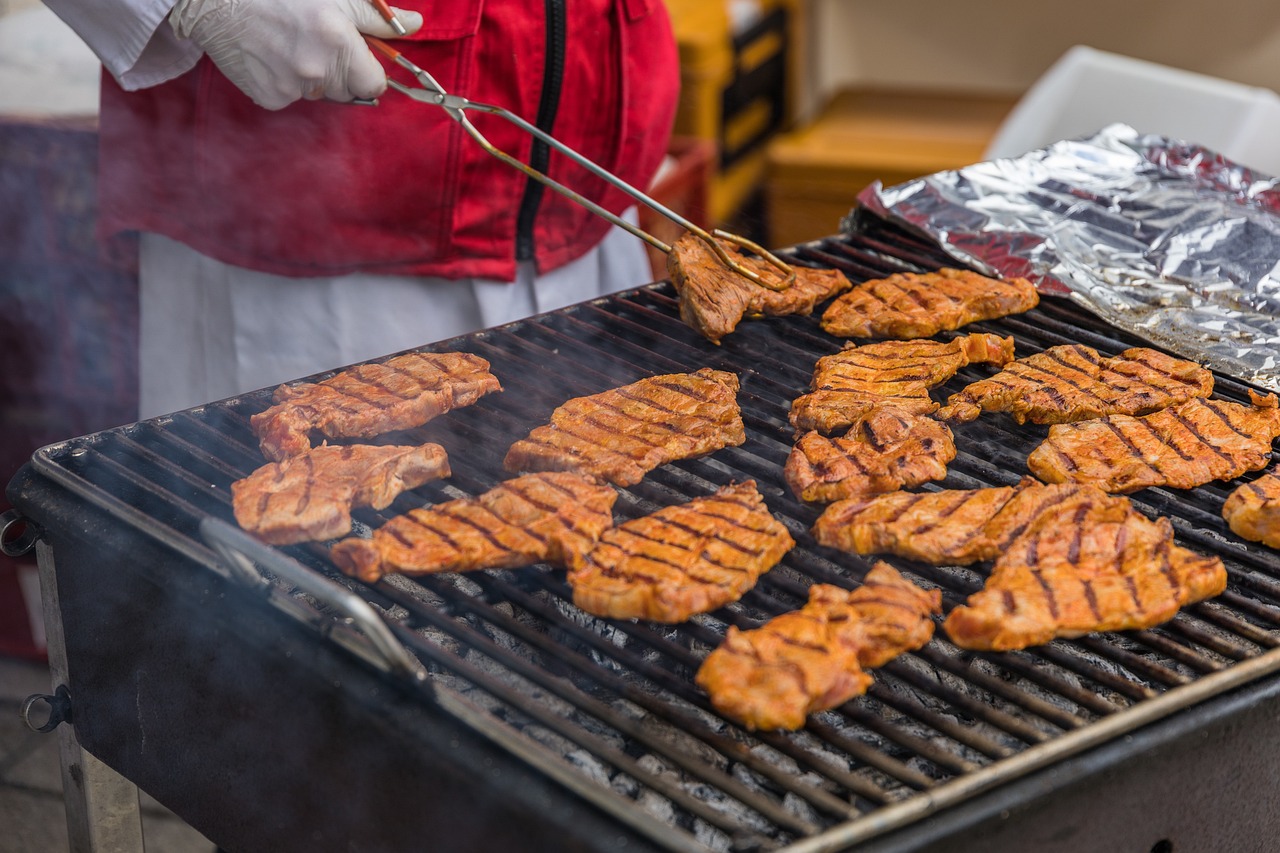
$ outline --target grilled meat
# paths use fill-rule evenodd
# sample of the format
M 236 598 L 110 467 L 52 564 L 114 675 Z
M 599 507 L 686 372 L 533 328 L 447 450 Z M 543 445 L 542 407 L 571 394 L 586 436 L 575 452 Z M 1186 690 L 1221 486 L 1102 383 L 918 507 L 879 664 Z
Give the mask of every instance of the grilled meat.
M 349 538 L 336 544 L 330 552 L 340 570 L 370 583 L 389 573 L 416 574 L 468 571 L 489 568 L 515 568 L 541 562 L 564 565 L 569 552 L 586 552 L 612 522 L 611 510 L 618 494 L 612 487 L 573 473 L 541 473 L 522 476 L 503 482 L 476 498 L 456 500 L 414 510 L 392 519 L 373 533 L 372 539 Z
M 935 627 L 930 615 L 940 612 L 940 592 L 919 589 L 883 561 L 873 567 L 860 587 L 852 591 L 821 583 L 810 587 L 808 603 L 802 609 L 777 616 L 756 630 L 742 631 L 730 626 L 723 644 L 706 657 L 695 678 L 720 712 L 754 730 L 799 729 L 808 714 L 832 708 L 866 691 L 873 679 L 863 669 L 881 666 L 904 652 L 922 647 L 932 636 Z
M 830 334 L 843 337 L 895 339 L 927 338 L 942 331 L 956 329 L 973 322 L 1001 317 L 1030 310 L 1038 304 L 1039 296 L 1034 286 L 1025 279 L 997 280 L 966 270 L 945 268 L 933 273 L 898 273 L 885 278 L 865 281 L 840 297 L 827 308 L 822 317 L 822 328 Z
M 912 414 L 886 405 L 871 409 L 844 437 L 828 438 L 813 430 L 801 436 L 791 451 L 784 469 L 784 476 L 792 491 L 802 500 L 823 502 L 887 492 L 946 477 L 948 463 L 955 458 L 956 450 L 951 431 L 946 425 L 929 416 Z
M 1058 523 L 1037 525 L 1020 536 L 996 561 L 984 589 L 970 596 L 966 604 L 952 609 L 943 627 L 956 646 L 977 650 L 1004 651 L 1046 643 L 1056 637 L 1075 637 L 1090 632 L 1148 628 L 1171 619 L 1183 605 L 1218 595 L 1226 588 L 1226 570 L 1219 558 L 1198 555 L 1175 544 L 1172 523 L 1165 517 L 1153 522 L 1134 509 L 1127 499 L 1109 496 L 1101 500 L 1077 504 L 1068 517 L 1058 516 Z
M 1074 513 L 1077 507 L 1113 499 L 1097 488 L 1077 484 L 1045 485 L 1027 476 L 1015 487 L 994 487 L 966 490 L 944 490 L 928 493 L 895 492 L 860 500 L 844 500 L 831 505 L 815 523 L 814 532 L 819 544 L 858 554 L 888 553 L 937 565 L 966 565 L 995 558 L 1009 549 L 1020 536 L 1037 526 L 1057 524 Z
M 1213 379 L 1211 372 L 1194 363 L 1147 348 L 1131 348 L 1112 358 L 1103 358 L 1097 351 L 1081 344 L 1055 346 L 1011 364 L 994 376 L 974 383 L 950 397 L 938 417 L 953 423 L 971 422 L 984 411 L 1008 412 L 1017 423 L 1047 424 L 1073 422 L 1113 414 L 1144 414 L 1212 393 Z
M 433 443 L 416 447 L 392 446 L 321 446 L 279 462 L 268 463 L 231 485 L 234 516 L 241 527 L 271 544 L 282 545 L 344 536 L 350 531 L 352 508 L 367 506 L 383 510 L 403 491 L 451 474 L 445 449 Z
M 946 491 L 922 495 L 897 493 L 832 504 L 813 527 L 819 543 L 855 553 L 888 553 L 940 565 L 995 560 L 987 586 L 951 613 L 944 626 L 954 643 L 969 649 L 1008 650 L 1046 642 L 1057 636 L 1077 636 L 1086 632 L 1147 627 L 1170 619 L 1182 605 L 1218 594 L 1225 587 L 1225 569 L 1218 558 L 1203 557 L 1174 544 L 1172 524 L 1165 517 L 1153 522 L 1134 508 L 1128 499 L 1080 484 L 1044 485 L 1026 477 L 1018 486 Z
M 381 363 L 363 364 L 341 372 L 321 382 L 279 386 L 274 395 L 275 405 L 249 419 L 265 456 L 275 462 L 304 452 L 311 447 L 310 434 L 316 430 L 328 439 L 373 437 L 388 432 L 416 427 L 445 412 L 471 404 L 485 394 L 502 390 L 499 381 L 490 373 L 488 361 L 468 353 L 408 353 Z
M 972 334 L 957 337 L 946 343 L 929 340 L 889 341 L 846 347 L 842 352 L 818 359 L 811 385 L 811 392 L 796 399 L 791 406 L 790 421 L 799 430 L 815 430 L 828 434 L 852 425 L 870 408 L 887 403 L 906 411 L 925 415 L 940 408 L 929 396 L 930 389 L 948 380 L 961 368 L 970 364 L 986 363 L 1003 366 L 1014 358 L 1014 340 L 989 334 Z
M 1088 483 L 1112 493 L 1127 493 L 1151 486 L 1191 488 L 1219 479 L 1232 479 L 1248 471 L 1263 469 L 1271 459 L 1271 444 L 1280 433 L 1280 409 L 1275 396 L 1253 395 L 1253 406 L 1212 399 L 1191 399 L 1173 407 L 1140 417 L 1114 415 L 1080 423 L 1051 426 L 1048 436 L 1028 457 L 1028 468 L 1044 481 Z
M 867 497 L 842 500 L 828 506 L 814 524 L 812 531 L 818 544 L 853 554 L 891 553 L 929 563 L 963 565 L 982 560 L 989 546 L 981 536 L 982 527 L 1013 497 L 1014 489 L 1010 487 L 917 493 L 900 491 Z
M 736 374 L 704 368 L 690 374 L 673 374 L 656 376 L 598 394 L 573 399 L 556 408 L 547 425 L 540 426 L 510 447 L 503 464 L 509 472 L 567 470 L 593 475 L 625 487 L 639 482 L 648 471 L 671 461 L 696 457 L 745 442 L 745 431 L 736 400 L 739 384 Z
M 679 311 L 684 322 L 715 343 L 734 330 L 743 317 L 794 315 L 810 315 L 817 303 L 850 289 L 851 283 L 841 272 L 794 266 L 795 278 L 786 289 L 775 291 L 755 283 L 725 265 L 707 245 L 695 235 L 686 233 L 674 243 L 667 259 L 668 274 L 679 295 Z M 764 261 L 744 254 L 733 244 L 720 242 L 735 260 L 771 281 L 781 277 L 780 270 Z
M 1256 479 L 1237 488 L 1227 497 L 1222 509 L 1222 515 L 1232 530 L 1243 539 L 1260 542 L 1272 548 L 1280 548 L 1280 466 L 1276 466 Z
M 754 586 L 759 576 L 773 567 L 795 544 L 785 527 L 771 515 L 753 481 L 724 487 L 712 495 L 662 509 L 605 531 L 596 545 L 584 555 L 574 555 L 568 577 L 575 604 L 587 612 L 607 618 L 639 618 L 674 624 L 737 600 Z

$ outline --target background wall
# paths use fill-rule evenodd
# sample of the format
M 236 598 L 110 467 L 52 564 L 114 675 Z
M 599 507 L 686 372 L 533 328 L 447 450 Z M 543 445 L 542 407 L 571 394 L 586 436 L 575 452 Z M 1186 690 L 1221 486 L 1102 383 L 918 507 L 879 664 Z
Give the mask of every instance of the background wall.
M 0 0 L 0 17 L 4 14 L 37 5 L 39 4 L 39 0 Z
M 1165 0 L 1159 4 L 1090 0 L 1048 4 L 1028 3 L 1023 0 L 990 0 L 980 4 L 922 0 L 811 0 L 810 98 L 818 103 L 837 88 L 854 84 L 1020 94 L 1069 47 L 1079 44 L 1227 79 L 1280 91 L 1280 14 L 1273 0 L 1222 0 L 1208 5 L 1201 0 Z

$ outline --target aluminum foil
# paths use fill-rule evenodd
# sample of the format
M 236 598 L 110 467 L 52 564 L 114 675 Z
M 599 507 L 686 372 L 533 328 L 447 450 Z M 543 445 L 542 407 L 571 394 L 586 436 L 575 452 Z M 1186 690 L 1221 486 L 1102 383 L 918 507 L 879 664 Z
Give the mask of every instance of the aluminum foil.
M 858 202 L 872 212 L 926 234 L 959 261 L 992 275 L 1029 278 L 1043 294 L 1076 299 L 1104 320 L 1155 345 L 1233 377 L 1280 393 L 1280 188 L 1276 178 L 1259 174 L 1201 147 L 1116 124 L 1085 138 L 1063 141 L 1015 158 L 994 160 L 884 188 L 877 183 L 861 193 Z

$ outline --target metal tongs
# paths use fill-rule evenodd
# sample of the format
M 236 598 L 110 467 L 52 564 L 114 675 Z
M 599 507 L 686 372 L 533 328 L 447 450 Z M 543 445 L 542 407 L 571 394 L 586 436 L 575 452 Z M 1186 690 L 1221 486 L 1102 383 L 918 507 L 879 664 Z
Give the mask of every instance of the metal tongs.
M 470 121 L 465 111 L 474 110 L 503 118 L 560 152 L 585 169 L 684 228 L 705 242 L 726 266 L 759 286 L 776 291 L 786 290 L 795 280 L 795 272 L 789 265 L 747 238 L 718 229 L 708 232 L 616 176 L 519 116 L 501 107 L 471 101 L 461 96 L 447 94 L 431 74 L 418 66 L 390 45 L 372 36 L 364 36 L 370 46 L 385 57 L 409 71 L 422 88 L 407 85 L 388 77 L 388 86 L 416 100 L 441 107 L 477 142 L 490 154 L 627 231 L 662 252 L 671 254 L 671 246 L 559 182 L 492 145 Z M 767 277 L 733 259 L 719 241 L 738 245 L 757 255 L 781 272 L 778 278 Z

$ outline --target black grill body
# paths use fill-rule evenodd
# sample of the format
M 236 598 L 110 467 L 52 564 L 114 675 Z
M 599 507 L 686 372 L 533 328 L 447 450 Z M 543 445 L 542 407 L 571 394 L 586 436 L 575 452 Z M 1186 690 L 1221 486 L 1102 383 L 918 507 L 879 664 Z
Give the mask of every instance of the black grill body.
M 228 850 L 870 850 L 881 851 L 1266 849 L 1277 833 L 1279 747 L 1271 733 L 1280 711 L 1280 560 L 1269 549 L 1244 547 L 1217 515 L 1232 482 L 1184 492 L 1153 489 L 1132 496 L 1141 511 L 1172 517 L 1181 545 L 1222 555 L 1231 575 L 1227 593 L 1149 631 L 1096 635 L 1009 654 L 975 654 L 952 648 L 940 630 L 930 645 L 879 670 L 870 692 L 794 734 L 751 734 L 718 718 L 691 680 L 698 663 L 731 624 L 746 628 L 801 604 L 813 581 L 855 586 L 873 562 L 819 548 L 807 531 L 820 510 L 790 496 L 780 473 L 792 440 L 786 404 L 806 388 L 816 359 L 841 347 L 809 317 L 746 322 L 717 348 L 680 323 L 671 285 L 658 284 L 431 347 L 468 350 L 488 358 L 507 390 L 387 442 L 438 441 L 448 449 L 454 476 L 402 496 L 387 510 L 357 514 L 370 528 L 414 506 L 482 492 L 501 479 L 504 450 L 566 400 L 660 373 L 711 367 L 739 373 L 747 444 L 659 469 L 620 495 L 615 514 L 631 518 L 751 477 L 799 545 L 739 603 L 677 627 L 597 620 L 575 611 L 562 573 L 545 568 L 357 584 L 336 574 L 321 544 L 282 549 L 289 560 L 365 597 L 429 673 L 423 683 L 396 676 L 352 653 L 361 640 L 323 601 L 275 583 L 268 594 L 240 583 L 199 534 L 206 518 L 231 519 L 229 484 L 262 464 L 247 418 L 269 405 L 269 389 L 45 448 L 12 480 L 8 498 L 41 533 L 42 554 L 55 568 L 77 735 L 82 746 Z M 785 252 L 793 262 L 842 268 L 855 280 L 947 263 L 933 247 L 881 223 L 864 222 L 860 230 Z M 957 488 L 1014 483 L 1045 430 L 987 416 L 956 431 L 959 454 L 944 485 Z M 964 329 L 1015 335 L 1020 356 L 1056 343 L 1081 342 L 1110 354 L 1140 343 L 1105 327 L 1069 303 L 1049 298 L 1026 315 Z M 947 611 L 982 585 L 982 570 L 932 567 L 890 559 L 912 579 L 941 588 Z M 970 367 L 939 391 L 950 394 L 988 372 Z M 1219 376 L 1218 395 L 1246 400 L 1244 384 Z

